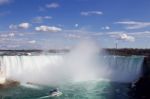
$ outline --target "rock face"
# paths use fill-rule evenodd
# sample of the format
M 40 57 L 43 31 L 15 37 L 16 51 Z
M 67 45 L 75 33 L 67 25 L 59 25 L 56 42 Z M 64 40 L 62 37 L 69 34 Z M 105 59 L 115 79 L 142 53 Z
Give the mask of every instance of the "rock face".
M 144 58 L 143 69 L 143 74 L 141 78 L 133 85 L 135 86 L 131 88 L 131 92 L 130 92 L 132 96 L 136 99 L 150 99 L 150 56 L 148 56 Z
M 144 59 L 143 68 L 143 76 L 149 76 L 150 78 L 150 56 L 146 56 Z
M 12 80 L 10 80 L 6 79 L 6 77 L 4 72 L 0 71 L 0 90 L 2 88 L 6 88 L 13 87 L 19 85 L 19 82 Z
M 19 82 L 11 80 L 6 80 L 5 83 L 1 83 L 0 85 L 0 89 L 3 88 L 7 88 L 14 87 L 19 85 Z
M 142 77 L 135 83 L 135 87 L 131 88 L 131 95 L 136 99 L 150 99 L 150 78 L 148 77 Z

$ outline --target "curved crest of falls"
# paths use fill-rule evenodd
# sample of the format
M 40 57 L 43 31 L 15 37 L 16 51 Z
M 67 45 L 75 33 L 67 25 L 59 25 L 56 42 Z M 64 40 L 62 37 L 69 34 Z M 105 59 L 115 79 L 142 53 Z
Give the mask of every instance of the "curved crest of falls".
M 143 57 L 137 56 L 127 56 L 129 57 L 123 56 L 104 56 L 98 57 L 93 61 L 89 58 L 90 62 L 88 64 L 88 58 L 86 61 L 79 58 L 80 59 L 74 62 L 69 60 L 72 57 L 66 57 L 65 55 L 51 54 L 49 55 L 29 56 L 0 56 L 0 63 L 1 69 L 5 71 L 6 78 L 9 79 L 16 80 L 22 82 L 31 82 L 45 84 L 61 82 L 72 80 L 71 81 L 79 80 L 78 81 L 85 79 L 83 80 L 97 80 L 104 79 L 112 81 L 123 82 L 131 82 L 138 79 L 141 74 L 143 59 Z M 90 61 L 94 62 L 92 63 L 94 64 L 89 64 L 92 62 Z M 74 59 L 73 57 L 71 60 Z M 87 65 L 89 66 L 84 66 Z

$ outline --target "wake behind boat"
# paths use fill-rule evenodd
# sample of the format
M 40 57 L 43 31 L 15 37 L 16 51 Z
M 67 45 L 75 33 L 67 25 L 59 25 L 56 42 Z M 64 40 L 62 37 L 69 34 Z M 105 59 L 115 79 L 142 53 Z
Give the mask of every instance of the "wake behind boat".
M 58 90 L 60 89 L 57 88 L 52 90 L 49 92 L 49 95 L 38 98 L 39 99 L 43 99 L 51 97 L 57 97 L 62 95 L 62 92 Z

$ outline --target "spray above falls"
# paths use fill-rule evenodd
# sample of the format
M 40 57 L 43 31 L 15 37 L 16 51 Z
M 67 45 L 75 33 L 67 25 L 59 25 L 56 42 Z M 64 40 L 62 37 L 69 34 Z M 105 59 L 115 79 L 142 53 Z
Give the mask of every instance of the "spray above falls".
M 16 80 L 23 83 L 29 82 L 41 84 L 56 84 L 68 82 L 83 81 L 94 80 L 107 79 L 112 81 L 131 82 L 135 80 L 140 76 L 141 72 L 141 68 L 143 60 L 143 57 L 139 57 L 135 56 L 134 57 L 114 56 L 102 55 L 100 51 L 100 49 L 94 42 L 90 41 L 83 41 L 73 48 L 70 52 L 61 54 L 54 53 L 50 53 L 47 55 L 22 56 L 0 56 L 1 68 L 5 73 L 6 78 L 9 79 Z

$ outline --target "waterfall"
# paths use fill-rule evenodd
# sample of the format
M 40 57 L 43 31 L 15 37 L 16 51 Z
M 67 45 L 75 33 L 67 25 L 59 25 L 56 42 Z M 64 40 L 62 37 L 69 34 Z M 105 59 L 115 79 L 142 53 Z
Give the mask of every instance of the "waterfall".
M 75 63 L 71 63 L 67 64 L 69 59 L 65 59 L 64 55 L 57 55 L 53 54 L 55 55 L 49 55 L 29 56 L 0 56 L 0 61 L 1 69 L 6 72 L 5 73 L 6 78 L 23 82 L 46 83 L 48 84 L 49 82 L 53 83 L 65 81 L 65 79 L 66 79 L 75 75 L 77 75 L 79 76 L 77 77 L 83 78 L 81 76 L 86 76 L 89 77 L 90 72 L 89 70 L 93 70 L 88 68 L 87 73 L 86 71 L 82 71 L 82 69 L 87 69 L 87 67 L 83 67 L 75 65 L 72 65 Z M 99 64 L 94 71 L 98 78 L 97 79 L 101 78 L 108 79 L 112 81 L 132 82 L 133 81 L 137 79 L 141 75 L 142 69 L 142 65 L 144 57 L 138 56 L 127 56 L 129 57 L 123 56 L 103 56 L 96 60 L 98 63 Z M 85 72 L 80 74 L 82 74 L 82 75 L 78 75 L 79 73 L 80 72 Z M 67 69 L 70 64 L 71 68 Z
M 40 56 L 2 56 L 0 57 L 1 65 L 2 70 L 4 70 L 7 79 L 15 80 L 23 82 L 41 82 L 39 83 L 47 82 L 48 79 L 53 77 L 50 76 L 54 76 L 55 71 L 58 72 L 57 70 L 58 68 L 59 70 L 58 65 L 62 64 L 62 56 L 58 55 L 42 55 Z M 47 79 L 42 79 L 45 78 Z M 56 74 L 55 76 L 57 76 Z
M 105 73 L 104 73 L 104 77 L 111 80 L 112 81 L 128 82 L 131 82 L 137 80 L 142 74 L 142 66 L 144 58 L 143 56 L 104 56 L 103 59 L 105 66 L 104 68 L 102 67 L 103 68 L 102 71 L 103 72 L 107 72 Z

